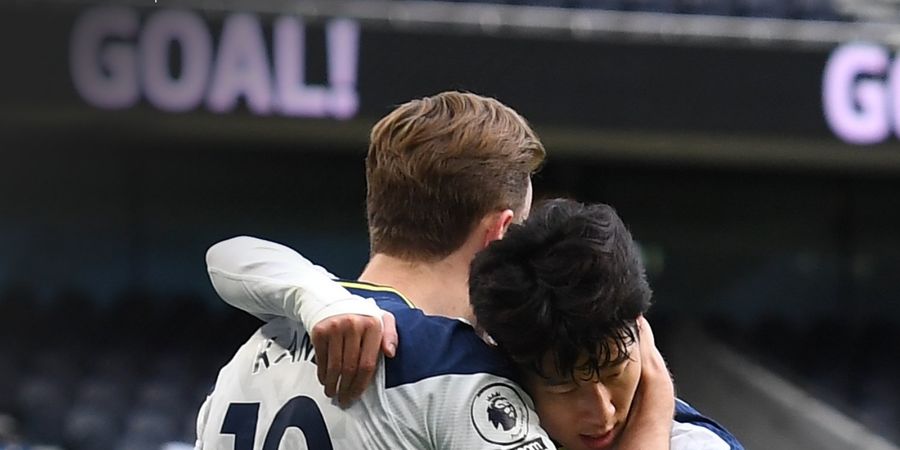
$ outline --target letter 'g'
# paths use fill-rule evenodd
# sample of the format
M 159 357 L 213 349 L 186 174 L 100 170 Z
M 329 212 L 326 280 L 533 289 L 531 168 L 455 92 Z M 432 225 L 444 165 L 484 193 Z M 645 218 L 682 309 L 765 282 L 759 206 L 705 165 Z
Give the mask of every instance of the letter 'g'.
M 826 119 L 833 132 L 846 142 L 856 144 L 875 144 L 885 140 L 890 136 L 889 98 L 885 82 L 874 77 L 885 77 L 889 63 L 889 54 L 884 48 L 875 45 L 858 43 L 842 46 L 833 52 L 829 59 L 824 73 L 823 86 L 823 100 Z
M 139 28 L 139 16 L 133 9 L 122 7 L 106 7 L 93 9 L 78 18 L 73 29 L 70 50 L 70 70 L 76 90 L 87 102 L 97 107 L 109 109 L 122 109 L 131 107 L 138 102 L 140 95 L 137 72 L 137 56 L 133 43 L 119 42 L 106 42 L 109 38 L 128 39 L 134 38 Z

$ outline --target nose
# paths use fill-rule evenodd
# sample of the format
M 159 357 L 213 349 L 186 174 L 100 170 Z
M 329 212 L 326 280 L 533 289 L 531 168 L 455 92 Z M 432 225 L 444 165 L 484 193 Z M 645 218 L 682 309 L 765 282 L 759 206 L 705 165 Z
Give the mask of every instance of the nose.
M 581 408 L 588 419 L 592 422 L 603 427 L 606 432 L 613 427 L 615 423 L 616 408 L 612 401 L 612 397 L 608 388 L 601 383 L 589 383 L 581 399 L 583 403 Z

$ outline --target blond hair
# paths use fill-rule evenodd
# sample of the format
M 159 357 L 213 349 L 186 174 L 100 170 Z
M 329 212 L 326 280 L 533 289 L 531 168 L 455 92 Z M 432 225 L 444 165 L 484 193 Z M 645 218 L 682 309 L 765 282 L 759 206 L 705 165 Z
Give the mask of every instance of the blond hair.
M 508 209 L 519 212 L 523 210 L 530 177 L 543 161 L 545 154 L 543 145 L 523 117 L 496 99 L 460 92 L 444 92 L 433 96 L 411 101 L 400 106 L 378 122 L 372 129 L 366 164 L 367 188 L 367 213 L 372 251 L 411 260 L 434 260 L 448 255 L 461 246 L 477 222 L 489 212 Z

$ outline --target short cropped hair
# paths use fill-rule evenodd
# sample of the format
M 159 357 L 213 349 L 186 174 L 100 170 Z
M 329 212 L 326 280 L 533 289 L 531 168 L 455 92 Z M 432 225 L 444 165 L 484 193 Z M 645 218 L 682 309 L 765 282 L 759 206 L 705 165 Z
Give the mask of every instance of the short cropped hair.
M 585 205 L 574 201 L 557 199 L 538 205 L 523 225 L 512 225 L 504 239 L 492 243 L 473 260 L 470 276 L 470 299 L 478 323 L 519 366 L 545 377 L 550 376 L 544 363 L 545 355 L 551 355 L 556 373 L 567 376 L 586 373 L 591 376 L 629 357 L 628 346 L 636 340 L 636 319 L 650 307 L 651 295 L 640 253 L 629 232 L 613 208 L 604 204 Z M 579 360 L 587 355 L 585 365 Z
M 478 220 L 493 211 L 508 209 L 521 212 L 531 174 L 539 168 L 545 156 L 544 147 L 525 119 L 512 109 L 495 99 L 463 92 L 446 92 L 404 103 L 378 122 L 372 129 L 366 164 L 367 190 L 367 213 L 372 253 L 381 253 L 410 260 L 437 260 L 450 254 L 462 245 Z

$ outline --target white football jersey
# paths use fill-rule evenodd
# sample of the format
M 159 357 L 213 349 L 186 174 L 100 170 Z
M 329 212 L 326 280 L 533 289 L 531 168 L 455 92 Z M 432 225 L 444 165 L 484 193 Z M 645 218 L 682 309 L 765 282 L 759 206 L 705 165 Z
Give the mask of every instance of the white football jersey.
M 198 449 L 240 450 L 419 449 L 498 449 L 545 450 L 555 448 L 538 425 L 538 419 L 529 396 L 510 380 L 513 368 L 478 336 L 470 326 L 462 321 L 428 315 L 410 306 L 396 291 L 360 283 L 346 283 L 352 292 L 376 300 L 378 306 L 395 314 L 400 339 L 396 357 L 379 360 L 374 382 L 359 400 L 344 410 L 325 395 L 318 380 L 315 356 L 308 333 L 299 322 L 284 318 L 274 319 L 259 329 L 220 372 L 215 388 L 202 407 L 198 421 Z

